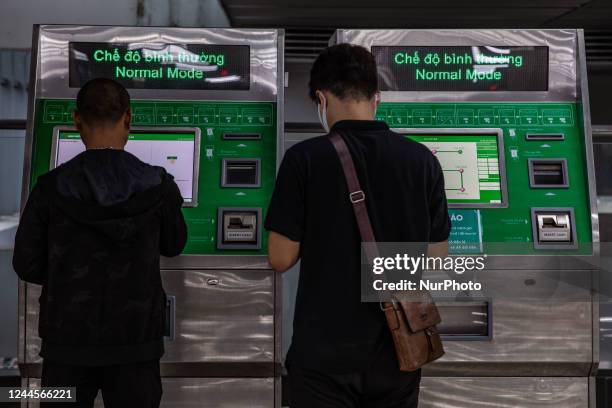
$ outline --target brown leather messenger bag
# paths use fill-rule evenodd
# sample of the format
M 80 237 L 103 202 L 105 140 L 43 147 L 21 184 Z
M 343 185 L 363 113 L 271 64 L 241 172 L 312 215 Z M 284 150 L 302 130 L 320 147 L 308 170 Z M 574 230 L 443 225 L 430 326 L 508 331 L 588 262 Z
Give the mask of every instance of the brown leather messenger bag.
M 436 326 L 441 322 L 439 312 L 428 291 L 408 291 L 406 292 L 395 292 L 390 295 L 390 299 L 380 302 L 392 335 L 401 371 L 415 371 L 424 365 L 441 357 L 444 353 L 442 342 Z M 357 175 L 352 157 L 345 142 L 339 133 L 334 132 L 330 134 L 330 140 L 337 152 L 346 181 L 350 198 L 360 233 L 362 242 L 367 243 L 364 247 L 369 265 L 373 265 L 373 259 L 379 256 L 376 241 L 365 201 L 366 196 L 362 189 Z M 386 280 L 383 272 L 382 277 Z

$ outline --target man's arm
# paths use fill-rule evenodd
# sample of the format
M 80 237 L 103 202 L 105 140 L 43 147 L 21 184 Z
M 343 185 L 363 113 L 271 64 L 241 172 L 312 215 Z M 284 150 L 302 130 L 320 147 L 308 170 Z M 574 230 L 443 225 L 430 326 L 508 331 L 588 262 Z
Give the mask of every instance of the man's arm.
M 268 210 L 264 227 L 270 232 L 268 240 L 268 260 L 273 269 L 277 272 L 284 272 L 293 266 L 300 257 L 300 248 L 304 227 L 304 217 L 305 177 L 298 154 L 293 149 L 289 149 L 284 157 L 279 170 L 275 187 Z
M 181 208 L 183 203 L 183 199 L 176 183 L 172 182 L 172 186 L 165 196 L 161 211 L 162 219 L 161 219 L 160 242 L 160 254 L 167 257 L 173 257 L 179 255 L 185 247 L 187 240 L 187 228 Z
M 268 259 L 270 264 L 275 271 L 281 273 L 286 271 L 296 264 L 299 257 L 300 243 L 293 241 L 286 237 L 278 233 L 271 231 L 269 235 L 268 244 Z
M 427 257 L 432 258 L 445 258 L 448 254 L 448 240 L 443 241 L 435 243 L 429 243 L 427 250 Z
M 448 254 L 448 238 L 450 233 L 451 225 L 448 210 L 447 200 L 445 192 L 443 172 L 437 159 L 433 158 L 431 169 L 431 185 L 429 195 L 430 233 L 430 239 L 427 251 L 427 257 L 438 257 L 445 258 Z
M 43 285 L 47 279 L 48 237 L 48 226 L 49 214 L 48 201 L 43 192 L 39 184 L 37 184 L 32 191 L 29 197 L 24 210 L 21 216 L 19 225 L 16 233 L 14 250 L 12 263 L 15 271 L 20 278 L 27 282 Z

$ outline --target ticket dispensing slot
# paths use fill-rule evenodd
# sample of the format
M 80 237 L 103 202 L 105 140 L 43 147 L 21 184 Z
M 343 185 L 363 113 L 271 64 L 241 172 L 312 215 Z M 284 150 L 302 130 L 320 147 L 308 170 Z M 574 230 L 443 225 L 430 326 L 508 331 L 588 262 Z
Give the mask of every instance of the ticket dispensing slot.
M 260 140 L 262 137 L 261 133 L 243 133 L 227 132 L 222 134 L 222 139 L 227 140 Z
M 526 140 L 535 141 L 561 141 L 565 139 L 565 135 L 562 133 L 527 133 L 525 137 Z
M 240 158 L 224 158 L 222 161 L 221 184 L 222 187 L 256 188 L 261 186 L 261 182 L 260 159 Z
M 532 219 L 534 239 L 534 245 L 536 249 L 567 249 L 576 248 L 577 244 L 575 233 L 575 222 L 573 209 L 569 208 L 539 208 L 537 209 L 532 209 Z
M 530 187 L 533 188 L 567 188 L 569 184 L 566 159 L 529 159 L 528 164 Z
M 217 249 L 261 249 L 261 208 L 255 208 L 227 207 L 218 209 Z

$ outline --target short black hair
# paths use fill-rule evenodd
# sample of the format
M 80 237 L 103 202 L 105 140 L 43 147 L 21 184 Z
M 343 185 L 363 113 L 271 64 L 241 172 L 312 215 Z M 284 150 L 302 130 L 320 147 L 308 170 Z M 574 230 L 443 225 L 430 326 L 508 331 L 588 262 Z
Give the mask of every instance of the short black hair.
M 368 50 L 361 46 L 343 43 L 326 48 L 319 55 L 315 61 L 311 70 L 309 86 L 309 96 L 313 101 L 317 102 L 316 91 L 326 90 L 342 100 L 348 97 L 359 99 L 371 99 L 378 90 L 378 76 L 375 58 Z
M 76 110 L 85 122 L 89 124 L 94 124 L 117 123 L 130 107 L 130 96 L 126 89 L 120 84 L 113 80 L 105 78 L 97 78 L 87 82 L 79 91 L 77 95 Z

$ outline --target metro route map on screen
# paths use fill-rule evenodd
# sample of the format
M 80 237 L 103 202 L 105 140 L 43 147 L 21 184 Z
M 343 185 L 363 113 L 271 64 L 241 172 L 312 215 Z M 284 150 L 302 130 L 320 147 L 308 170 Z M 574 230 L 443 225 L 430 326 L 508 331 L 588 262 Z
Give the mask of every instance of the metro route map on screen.
M 449 204 L 503 204 L 502 183 L 498 142 L 496 135 L 466 135 L 406 134 L 405 136 L 428 147 L 440 162 L 444 174 L 446 194 Z

